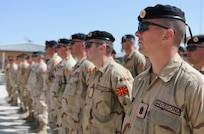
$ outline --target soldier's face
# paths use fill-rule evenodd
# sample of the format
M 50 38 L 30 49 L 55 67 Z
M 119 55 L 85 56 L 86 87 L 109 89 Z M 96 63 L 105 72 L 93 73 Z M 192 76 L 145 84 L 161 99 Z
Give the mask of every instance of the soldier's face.
M 81 50 L 81 47 L 83 47 L 83 43 L 85 42 L 78 40 L 73 40 L 71 45 L 70 46 L 70 50 L 72 55 L 75 57 L 78 55 Z
M 204 50 L 203 45 L 199 45 L 198 43 L 198 45 L 192 44 L 193 45 L 188 45 L 187 50 L 187 58 L 190 63 L 195 65 L 201 62 L 203 62 L 203 60 Z
M 89 40 L 88 42 L 90 46 L 87 48 L 87 56 L 88 60 L 89 60 L 93 62 L 96 60 L 97 60 L 97 56 L 99 53 L 99 47 L 95 40 Z
M 149 57 L 156 54 L 161 52 L 164 49 L 161 46 L 162 43 L 161 42 L 164 36 L 164 34 L 167 29 L 163 28 L 153 25 L 148 25 L 148 29 L 147 27 L 143 28 L 138 28 L 138 31 L 134 34 L 138 37 L 138 41 L 139 51 L 146 56 Z M 148 19 L 147 21 L 152 24 L 152 23 L 160 25 L 162 25 L 160 21 L 156 19 Z
M 61 44 L 59 44 L 57 48 L 57 52 L 59 56 L 63 56 L 66 50 L 66 46 Z

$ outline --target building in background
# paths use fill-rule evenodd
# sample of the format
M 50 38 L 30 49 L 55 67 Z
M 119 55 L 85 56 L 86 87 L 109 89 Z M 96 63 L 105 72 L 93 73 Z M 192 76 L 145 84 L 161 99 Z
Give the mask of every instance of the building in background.
M 20 54 L 23 54 L 24 53 L 29 55 L 32 54 L 33 51 L 40 51 L 44 52 L 44 50 L 45 46 L 32 43 L 33 42 L 28 42 L 26 43 L 22 43 L 14 44 L 8 45 L 10 44 L 4 45 L 0 45 L 0 69 L 3 70 L 4 70 L 5 59 L 6 61 L 8 57 L 9 56 L 16 56 Z

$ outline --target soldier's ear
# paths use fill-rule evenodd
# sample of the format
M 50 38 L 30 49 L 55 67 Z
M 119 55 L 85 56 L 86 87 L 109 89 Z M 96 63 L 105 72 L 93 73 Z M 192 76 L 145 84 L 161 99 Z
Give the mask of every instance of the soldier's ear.
M 82 43 L 82 47 L 86 47 L 87 43 L 86 41 Z
M 107 46 L 104 44 L 100 45 L 99 44 L 100 50 L 106 49 Z

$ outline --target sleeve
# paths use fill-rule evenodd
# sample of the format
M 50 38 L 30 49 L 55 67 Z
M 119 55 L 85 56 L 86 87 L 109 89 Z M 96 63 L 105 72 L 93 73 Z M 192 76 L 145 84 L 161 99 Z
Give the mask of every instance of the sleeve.
M 191 126 L 193 131 L 193 134 L 203 134 L 204 130 L 204 84 L 200 85 L 197 85 L 195 84 L 191 86 L 188 86 L 189 90 L 187 90 L 186 97 L 186 103 L 187 107 L 186 109 L 188 116 L 189 127 L 190 126 Z
M 131 74 L 128 70 L 124 69 L 126 70 L 122 73 L 116 75 L 115 87 L 112 87 L 115 89 L 115 93 L 118 97 L 119 100 L 121 104 L 124 108 L 125 112 L 129 109 L 131 103 L 132 97 L 132 92 L 133 78 Z

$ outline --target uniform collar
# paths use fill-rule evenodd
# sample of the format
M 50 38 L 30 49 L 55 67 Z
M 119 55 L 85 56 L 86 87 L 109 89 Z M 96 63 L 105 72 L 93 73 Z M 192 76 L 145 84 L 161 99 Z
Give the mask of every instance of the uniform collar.
M 95 71 L 99 71 L 103 73 L 104 73 L 107 67 L 113 60 L 112 56 L 111 58 L 110 56 L 103 64 L 99 69 L 94 68 L 97 70 Z
M 133 50 L 131 50 L 130 54 L 127 56 L 126 54 L 125 59 L 126 60 L 130 59 L 133 55 L 135 51 L 134 48 Z
M 166 82 L 170 81 L 172 77 L 176 74 L 179 69 L 181 65 L 183 60 L 181 58 L 178 54 L 175 54 L 175 56 L 171 58 L 164 68 L 162 70 L 158 75 L 159 78 L 165 82 Z M 147 76 L 149 77 L 150 73 L 148 72 L 151 72 L 151 67 L 149 67 L 144 73 L 144 75 L 142 75 L 141 74 L 140 79 L 142 79 Z
M 204 72 L 204 64 L 199 71 L 202 72 Z
M 65 61 L 73 58 L 72 55 L 70 55 L 66 57 L 65 60 Z
M 79 67 L 83 62 L 84 61 L 88 58 L 85 56 L 81 59 L 81 60 L 76 63 L 74 67 L 75 68 Z
M 51 59 L 50 58 L 48 62 L 51 62 L 59 55 L 56 53 L 55 52 Z

